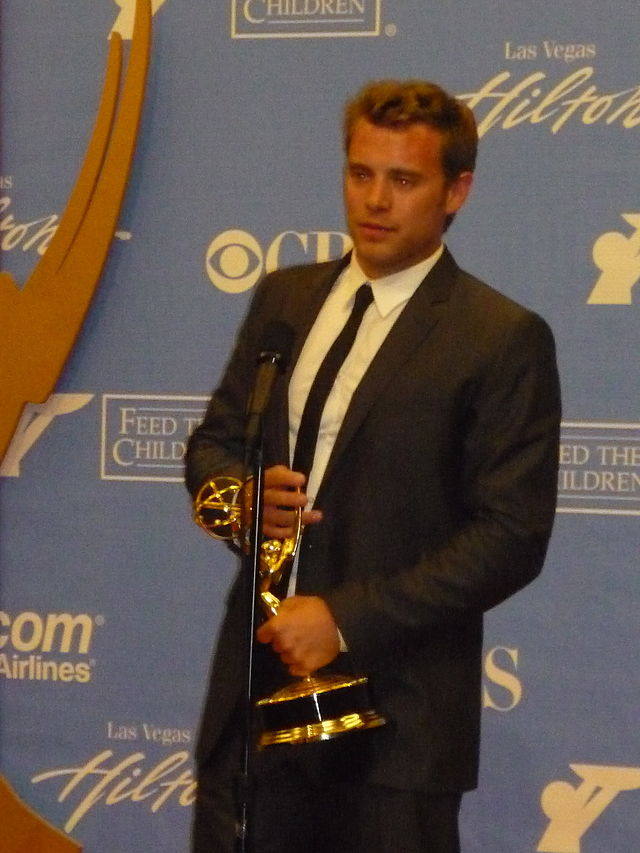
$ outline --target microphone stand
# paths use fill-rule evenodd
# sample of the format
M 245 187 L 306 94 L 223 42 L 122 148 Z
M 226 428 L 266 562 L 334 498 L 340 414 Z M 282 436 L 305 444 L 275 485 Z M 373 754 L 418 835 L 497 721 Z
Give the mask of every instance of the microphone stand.
M 274 383 L 278 374 L 283 372 L 290 359 L 293 340 L 293 329 L 287 324 L 278 321 L 270 324 L 265 331 L 263 348 L 258 357 L 258 367 L 254 387 L 249 403 L 245 428 L 244 483 L 250 470 L 253 475 L 253 503 L 249 533 L 249 551 L 242 561 L 245 610 L 247 617 L 247 660 L 243 715 L 244 729 L 242 768 L 237 780 L 236 791 L 237 814 L 236 841 L 236 853 L 252 853 L 252 808 L 255 789 L 253 739 L 255 735 L 254 656 L 257 620 L 262 530 L 264 465 L 263 456 L 263 415 L 268 405 Z
M 264 475 L 262 418 L 260 414 L 256 437 L 249 442 L 245 452 L 245 472 L 251 469 L 253 476 L 253 503 L 249 533 L 249 551 L 243 556 L 242 564 L 245 605 L 247 616 L 247 662 L 243 701 L 243 743 L 242 766 L 236 785 L 237 823 L 235 853 L 252 853 L 252 832 L 253 800 L 255 791 L 253 739 L 255 735 L 254 657 L 255 637 L 258 615 L 258 582 L 260 567 L 260 553 L 263 507 L 263 485 Z

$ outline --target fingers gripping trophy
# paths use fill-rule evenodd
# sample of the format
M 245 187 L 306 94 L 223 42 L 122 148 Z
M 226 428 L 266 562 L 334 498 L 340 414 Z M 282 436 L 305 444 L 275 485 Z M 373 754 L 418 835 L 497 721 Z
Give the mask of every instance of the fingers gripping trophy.
M 316 675 L 310 674 L 256 703 L 262 730 L 258 743 L 260 749 L 279 744 L 297 744 L 328 740 L 349 732 L 382 726 L 387 721 L 371 707 L 367 676 Z M 247 513 L 244 506 L 243 483 L 235 478 L 222 476 L 205 483 L 194 500 L 194 521 L 214 538 L 232 543 L 246 553 L 249 546 L 245 520 Z M 293 536 L 282 539 L 264 539 L 259 547 L 257 594 L 260 608 L 267 617 L 277 615 L 281 603 L 273 589 L 287 576 L 296 556 L 303 528 L 301 510 L 297 508 Z

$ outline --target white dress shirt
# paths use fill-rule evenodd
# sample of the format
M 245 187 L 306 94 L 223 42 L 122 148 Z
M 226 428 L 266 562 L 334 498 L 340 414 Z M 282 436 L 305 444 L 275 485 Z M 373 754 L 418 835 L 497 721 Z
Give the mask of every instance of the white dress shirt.
M 306 487 L 309 509 L 313 506 L 337 436 L 354 392 L 383 342 L 412 295 L 442 255 L 444 248 L 442 244 L 429 258 L 407 269 L 379 279 L 369 280 L 360 268 L 354 251 L 348 265 L 337 280 L 324 303 L 306 340 L 292 375 L 288 390 L 290 462 L 291 466 L 299 425 L 306 400 L 317 371 L 330 347 L 348 320 L 354 303 L 355 293 L 362 284 L 369 281 L 373 292 L 373 302 L 366 310 L 352 348 L 342 365 L 327 399 L 321 419 L 313 464 Z M 289 587 L 289 595 L 294 593 L 297 568 L 294 564 Z

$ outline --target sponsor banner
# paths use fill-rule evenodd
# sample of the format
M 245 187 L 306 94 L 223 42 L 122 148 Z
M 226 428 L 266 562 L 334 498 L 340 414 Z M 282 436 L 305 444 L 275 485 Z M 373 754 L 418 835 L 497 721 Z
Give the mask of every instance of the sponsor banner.
M 232 23 L 231 38 L 272 38 L 357 37 L 376 36 L 380 34 L 380 22 L 381 0 L 232 0 Z
M 558 491 L 558 512 L 622 515 L 640 515 L 640 423 L 565 422 L 562 429 Z
M 195 781 L 192 755 L 213 647 L 236 566 L 235 556 L 194 527 L 182 481 L 186 438 L 200 420 L 244 312 L 262 276 L 277 268 L 336 259 L 351 247 L 339 196 L 343 161 L 340 120 L 343 103 L 366 81 L 377 77 L 434 79 L 466 102 L 476 115 L 481 139 L 477 176 L 470 202 L 445 238 L 458 264 L 548 319 L 556 335 L 568 408 L 560 447 L 559 518 L 541 581 L 488 614 L 478 696 L 483 712 L 481 787 L 465 801 L 461 822 L 462 848 L 506 853 L 629 853 L 639 845 L 640 762 L 633 753 L 635 715 L 633 662 L 640 654 L 634 619 L 640 504 L 640 414 L 632 409 L 640 376 L 636 361 L 640 268 L 640 180 L 636 162 L 640 125 L 640 77 L 634 28 L 638 0 L 621 0 L 612 12 L 589 0 L 571 17 L 561 4 L 506 5 L 429 3 L 374 0 L 227 0 L 205 4 L 152 0 L 151 95 L 143 112 L 133 168 L 119 217 L 106 223 L 103 203 L 95 204 L 96 230 L 112 245 L 89 313 L 59 379 L 18 411 L 0 470 L 0 770 L 26 804 L 92 853 L 187 853 Z M 49 262 L 66 229 L 65 214 L 90 141 L 106 77 L 117 113 L 125 87 L 106 72 L 108 55 L 123 38 L 118 67 L 128 77 L 137 0 L 79 4 L 34 0 L 26 17 L 17 2 L 3 4 L 0 205 L 0 290 L 6 300 L 5 366 L 10 380 L 25 366 L 24 351 L 37 363 L 50 355 L 52 336 L 63 328 L 60 314 L 85 273 L 82 251 L 61 282 L 58 295 L 17 332 L 39 264 L 44 293 L 52 296 Z M 511 819 L 495 822 L 496 802 Z M 9 843 L 0 817 L 0 848 Z
M 208 398 L 203 396 L 161 395 L 103 394 L 101 445 L 101 480 L 121 480 L 183 482 L 183 461 L 187 438 L 202 418 Z

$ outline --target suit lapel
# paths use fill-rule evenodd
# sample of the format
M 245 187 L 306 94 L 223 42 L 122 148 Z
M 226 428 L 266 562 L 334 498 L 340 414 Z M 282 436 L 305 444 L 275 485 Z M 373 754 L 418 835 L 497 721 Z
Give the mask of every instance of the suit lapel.
M 354 394 L 340 429 L 318 493 L 319 497 L 336 466 L 377 398 L 383 394 L 386 386 L 398 373 L 439 320 L 441 304 L 448 301 L 457 267 L 450 253 L 445 249 L 444 254 L 430 273 L 425 278 L 407 304 L 372 361 Z
M 272 409 L 277 420 L 274 425 L 274 431 L 276 438 L 277 458 L 288 465 L 290 459 L 288 413 L 288 388 L 292 374 L 310 330 L 315 322 L 318 314 L 337 278 L 350 261 L 350 252 L 346 256 L 328 265 L 323 265 L 318 273 L 304 268 L 300 281 L 292 286 L 291 300 L 287 305 L 287 315 L 285 319 L 290 322 L 295 331 L 295 337 L 291 360 L 285 373 L 275 387 Z

